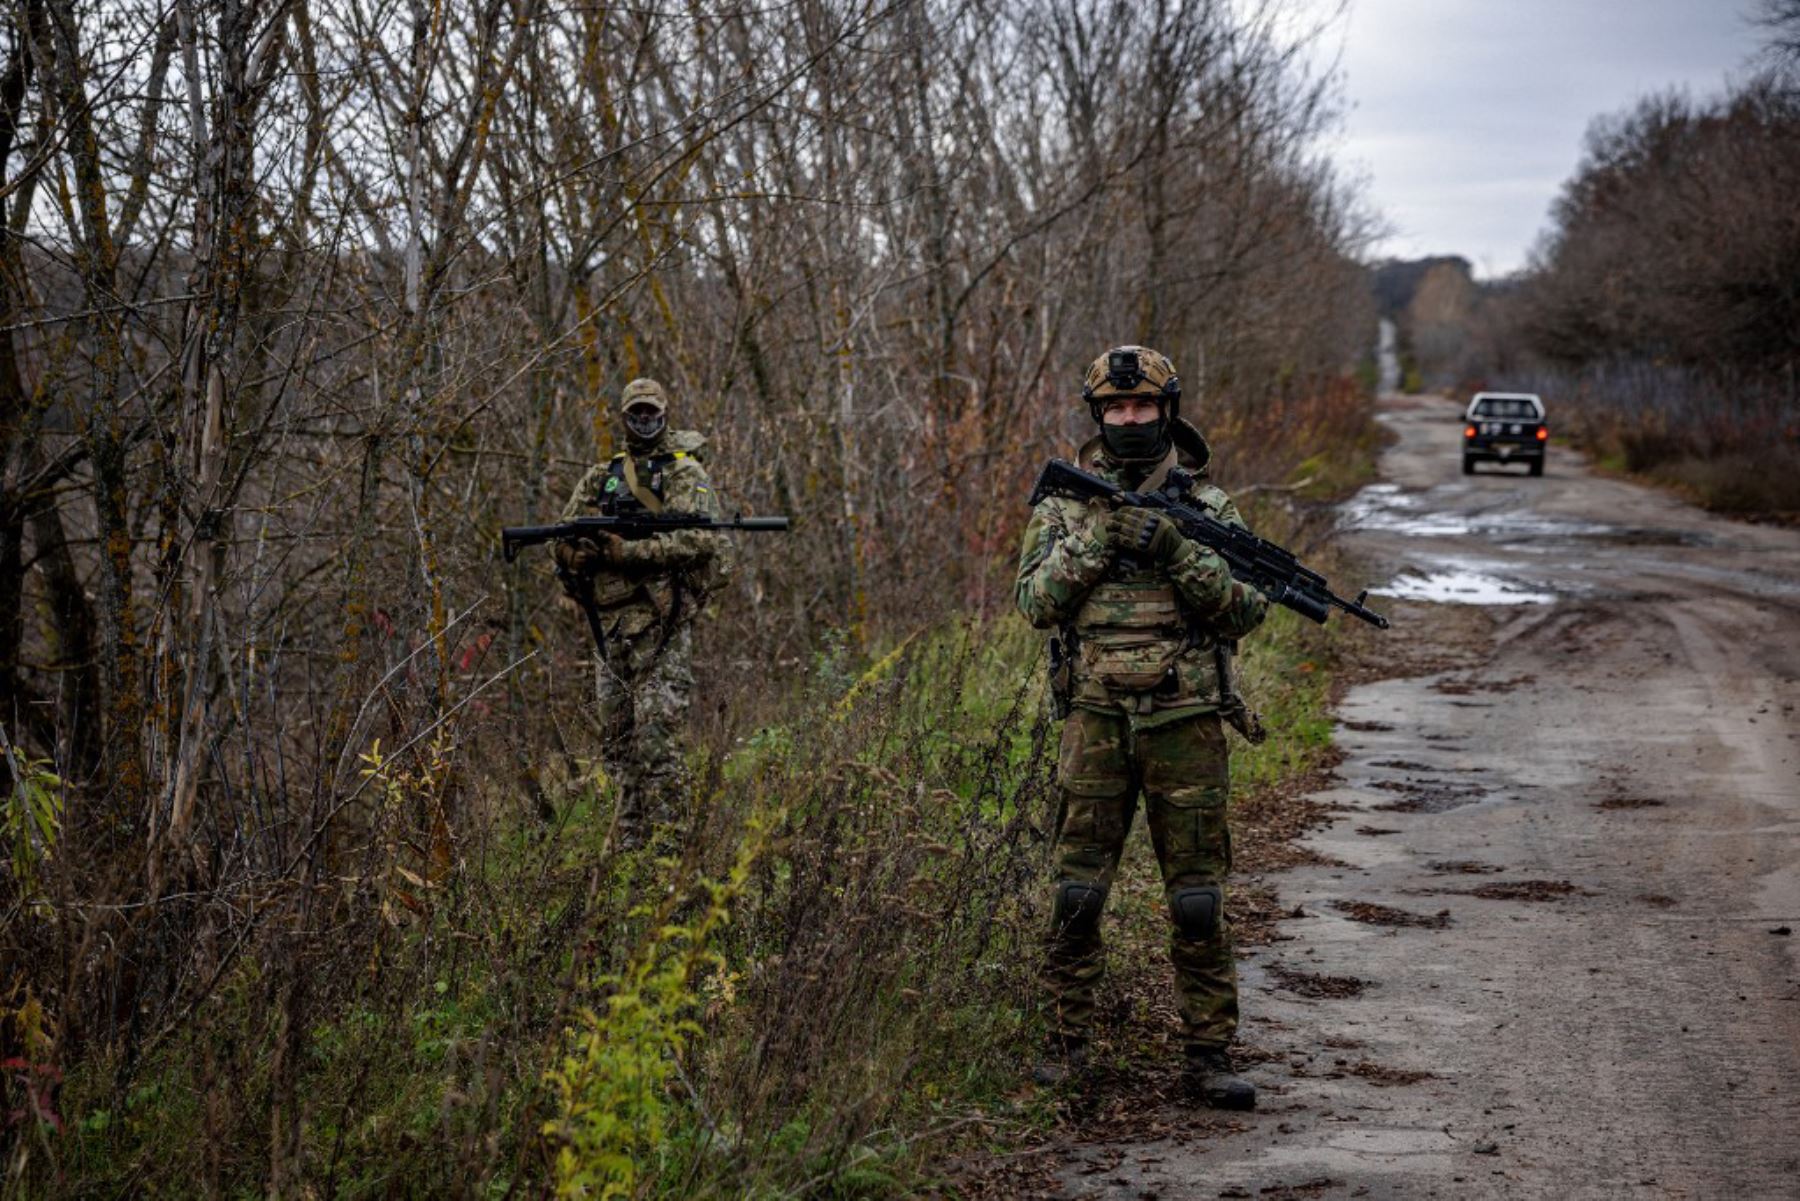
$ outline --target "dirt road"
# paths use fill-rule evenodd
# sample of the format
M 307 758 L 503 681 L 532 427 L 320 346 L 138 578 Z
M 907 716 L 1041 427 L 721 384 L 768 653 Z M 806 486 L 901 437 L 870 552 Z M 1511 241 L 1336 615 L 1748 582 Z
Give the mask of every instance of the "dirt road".
M 1341 706 L 1342 784 L 1322 796 L 1345 810 L 1308 844 L 1334 864 L 1276 876 L 1284 906 L 1299 912 L 1243 969 L 1246 1047 L 1269 1057 L 1248 1071 L 1264 1091 L 1261 1110 L 1220 1134 L 1088 1149 L 1061 1172 L 1067 1196 L 1800 1197 L 1800 566 L 1800 532 L 1725 522 L 1652 491 L 1590 474 L 1573 453 L 1553 448 L 1545 479 L 1513 471 L 1458 474 L 1459 412 L 1445 402 L 1407 399 L 1384 406 L 1400 442 L 1383 457 L 1383 480 L 1346 508 L 1347 534 L 1408 600 L 1388 600 L 1405 658 L 1449 669 L 1355 687 Z

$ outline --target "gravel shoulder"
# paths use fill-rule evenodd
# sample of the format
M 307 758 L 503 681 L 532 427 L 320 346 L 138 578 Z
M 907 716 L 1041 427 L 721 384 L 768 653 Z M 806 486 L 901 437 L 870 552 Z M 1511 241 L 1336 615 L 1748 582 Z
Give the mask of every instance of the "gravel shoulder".
M 1345 507 L 1346 536 L 1404 599 L 1386 599 L 1395 629 L 1373 642 L 1370 677 L 1342 699 L 1337 777 L 1311 800 L 1334 807 L 1333 822 L 1305 837 L 1312 861 L 1273 876 L 1287 918 L 1241 964 L 1248 1071 L 1264 1091 L 1261 1109 L 1228 1121 L 1202 1111 L 1150 1138 L 1062 1148 L 1051 1192 L 1078 1197 L 1300 1196 L 1777 1197 L 1800 1190 L 1800 696 L 1800 531 L 1729 523 L 1646 488 L 1589 474 L 1574 453 L 1554 447 L 1544 479 L 1513 471 L 1459 475 L 1459 410 L 1440 400 L 1392 397 L 1382 414 L 1399 438 L 1382 460 L 1382 481 Z

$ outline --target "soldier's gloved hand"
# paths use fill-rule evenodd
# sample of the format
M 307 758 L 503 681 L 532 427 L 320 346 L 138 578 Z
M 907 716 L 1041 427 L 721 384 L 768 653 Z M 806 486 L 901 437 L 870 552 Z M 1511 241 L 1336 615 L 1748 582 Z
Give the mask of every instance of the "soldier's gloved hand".
M 619 535 L 606 531 L 601 531 L 595 537 L 597 555 L 602 563 L 615 566 L 620 565 L 628 559 L 629 543 Z
M 1191 550 L 1190 545 L 1173 523 L 1153 509 L 1131 506 L 1114 511 L 1108 519 L 1108 540 L 1116 551 L 1161 563 L 1171 562 Z
M 553 552 L 554 560 L 566 571 L 579 576 L 594 574 L 603 565 L 602 552 L 595 542 L 587 538 L 577 538 L 557 543 Z

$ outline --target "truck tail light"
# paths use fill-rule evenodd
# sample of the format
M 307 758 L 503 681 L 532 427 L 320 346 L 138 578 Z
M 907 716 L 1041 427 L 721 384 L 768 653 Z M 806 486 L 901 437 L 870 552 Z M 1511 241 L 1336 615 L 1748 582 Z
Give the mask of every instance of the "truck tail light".
M 1464 433 L 1465 438 L 1474 438 L 1477 434 L 1477 429 L 1473 424 L 1466 426 Z
M 1539 441 L 1547 441 L 1548 435 L 1548 431 L 1547 426 L 1540 425 L 1536 431 L 1536 436 Z

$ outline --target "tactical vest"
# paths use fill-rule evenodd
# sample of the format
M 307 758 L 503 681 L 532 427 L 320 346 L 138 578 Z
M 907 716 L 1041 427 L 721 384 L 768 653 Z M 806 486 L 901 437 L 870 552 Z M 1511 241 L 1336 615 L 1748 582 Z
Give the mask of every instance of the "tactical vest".
M 639 462 L 623 452 L 611 458 L 596 508 L 605 516 L 628 516 L 649 512 L 661 512 L 666 488 L 665 470 L 675 461 L 690 457 L 686 451 L 676 451 L 650 455 L 642 460 L 643 473 L 639 473 Z M 659 620 L 680 609 L 676 583 L 665 574 L 614 568 L 598 572 L 591 581 L 595 603 L 606 611 L 642 607 Z
M 1159 569 L 1121 562 L 1088 592 L 1069 627 L 1075 649 L 1073 702 L 1078 705 L 1143 714 L 1219 707 L 1223 698 L 1217 642 L 1180 603 L 1175 587 Z M 1167 490 L 1185 497 L 1194 484 L 1187 472 L 1169 472 Z
M 616 454 L 608 464 L 608 471 L 599 504 L 602 513 L 609 516 L 620 516 L 644 512 L 661 512 L 666 487 L 665 472 L 672 463 L 690 457 L 684 450 L 648 456 L 643 462 L 649 476 L 648 480 L 639 479 L 636 459 L 625 453 Z

